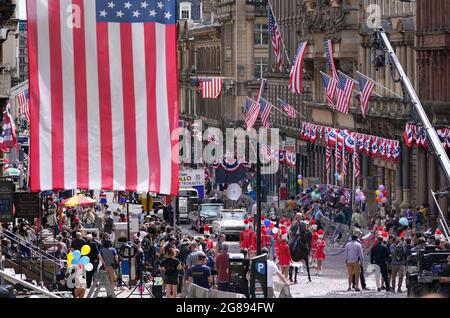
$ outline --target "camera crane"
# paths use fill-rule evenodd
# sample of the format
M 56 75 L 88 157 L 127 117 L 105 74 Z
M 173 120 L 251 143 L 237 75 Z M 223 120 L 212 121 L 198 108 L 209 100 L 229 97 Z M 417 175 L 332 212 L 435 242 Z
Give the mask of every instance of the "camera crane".
M 404 102 L 412 106 L 425 130 L 434 152 L 438 159 L 447 178 L 450 183 L 450 161 L 445 150 L 442 145 L 438 136 L 435 130 L 427 116 L 425 111 L 408 77 L 407 77 L 401 64 L 393 49 L 383 28 L 379 28 L 375 31 L 372 52 L 372 62 L 375 67 L 385 67 L 388 62 L 391 66 L 391 68 L 395 68 L 399 75 L 399 79 L 393 79 L 397 82 L 400 82 L 404 95 Z M 448 192 L 433 192 L 432 190 L 433 197 L 440 213 L 440 221 L 446 237 L 449 239 L 450 233 L 449 227 L 445 220 L 445 218 L 443 213 L 435 196 L 444 196 L 448 194 Z M 388 60 L 385 59 L 387 55 Z

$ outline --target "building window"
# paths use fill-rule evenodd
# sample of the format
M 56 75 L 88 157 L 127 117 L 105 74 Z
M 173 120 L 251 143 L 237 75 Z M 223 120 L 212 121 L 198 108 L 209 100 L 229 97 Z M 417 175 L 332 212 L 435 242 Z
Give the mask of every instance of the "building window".
M 180 19 L 185 20 L 190 20 L 191 18 L 191 3 L 187 2 L 182 2 L 180 5 Z
M 268 59 L 261 58 L 257 58 L 255 59 L 254 70 L 254 74 L 255 78 L 259 79 L 260 78 L 264 78 L 267 73 L 268 69 Z
M 255 24 L 254 35 L 254 44 L 257 45 L 266 45 L 269 43 L 268 40 L 268 25 L 266 24 Z

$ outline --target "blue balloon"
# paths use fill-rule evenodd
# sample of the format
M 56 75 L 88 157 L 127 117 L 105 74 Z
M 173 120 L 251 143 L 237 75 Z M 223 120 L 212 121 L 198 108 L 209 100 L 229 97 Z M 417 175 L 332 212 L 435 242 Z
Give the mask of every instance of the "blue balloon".
M 400 219 L 399 222 L 400 224 L 404 226 L 408 226 L 409 224 L 409 220 L 408 222 L 407 218 L 404 218 L 404 217 Z
M 271 221 L 270 223 L 270 220 L 266 219 L 264 220 L 264 224 L 266 227 L 270 225 Z
M 90 261 L 90 260 L 87 256 L 83 256 L 83 258 L 82 256 L 79 262 L 81 265 L 87 265 Z
M 72 261 L 72 265 L 76 265 L 75 266 L 79 264 L 79 258 L 74 258 Z
M 335 175 L 336 180 L 339 176 L 339 173 L 336 172 Z
M 78 259 L 79 260 L 81 256 L 81 252 L 79 250 L 75 250 L 73 253 L 73 260 L 77 260 L 78 263 Z

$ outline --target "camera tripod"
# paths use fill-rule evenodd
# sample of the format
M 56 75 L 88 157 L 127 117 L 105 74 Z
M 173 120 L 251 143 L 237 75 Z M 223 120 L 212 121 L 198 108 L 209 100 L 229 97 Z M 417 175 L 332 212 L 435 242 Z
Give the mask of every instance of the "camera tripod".
M 136 295 L 136 289 L 138 289 L 140 297 L 143 298 L 144 294 L 144 290 L 147 290 L 148 294 L 149 297 L 150 295 L 150 298 L 155 298 L 150 288 L 145 285 L 144 278 L 144 273 L 146 261 L 145 263 L 145 257 L 144 253 L 142 253 L 140 261 L 139 281 L 138 283 L 127 297 L 128 298 L 129 298 L 134 295 Z

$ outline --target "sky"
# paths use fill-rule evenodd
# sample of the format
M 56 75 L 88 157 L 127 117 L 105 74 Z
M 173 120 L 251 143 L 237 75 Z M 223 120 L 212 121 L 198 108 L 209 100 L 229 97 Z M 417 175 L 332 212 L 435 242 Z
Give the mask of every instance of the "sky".
M 26 19 L 26 0 L 18 0 L 17 3 L 18 3 L 19 13 L 19 19 L 24 20 Z

